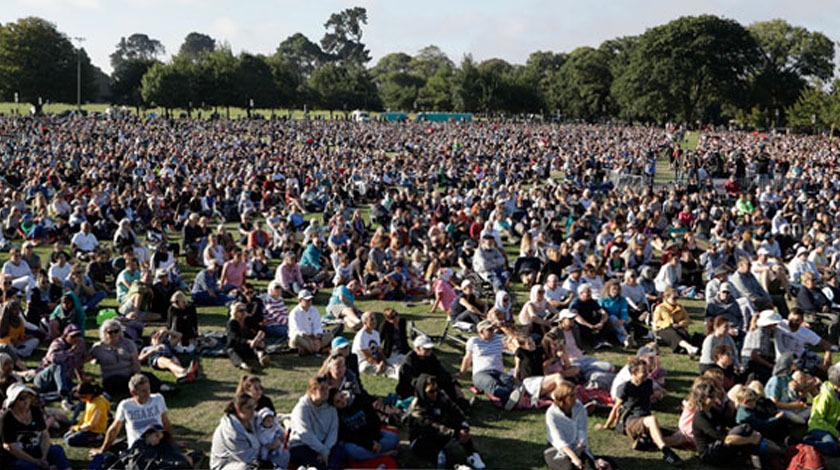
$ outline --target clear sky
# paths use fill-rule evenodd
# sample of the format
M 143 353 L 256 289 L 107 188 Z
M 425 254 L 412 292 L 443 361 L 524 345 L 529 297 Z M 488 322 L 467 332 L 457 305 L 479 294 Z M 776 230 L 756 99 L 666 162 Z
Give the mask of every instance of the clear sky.
M 596 46 L 606 39 L 637 34 L 681 16 L 708 13 L 734 19 L 745 25 L 758 21 L 782 18 L 795 25 L 822 32 L 835 41 L 840 40 L 840 0 L 523 0 L 513 1 L 491 0 L 91 0 L 0 0 L 0 24 L 27 16 L 38 16 L 55 23 L 60 31 L 69 36 L 87 38 L 83 45 L 95 64 L 107 72 L 111 70 L 108 57 L 121 37 L 142 32 L 162 42 L 166 49 L 166 59 L 176 52 L 188 32 L 197 31 L 229 44 L 234 52 L 272 54 L 283 39 L 299 31 L 317 43 L 325 32 L 323 25 L 332 13 L 354 6 L 364 6 L 369 13 L 363 40 L 370 50 L 374 63 L 389 52 L 404 52 L 412 55 L 429 44 L 437 45 L 457 63 L 466 52 L 479 61 L 496 57 L 515 63 L 523 63 L 531 52 L 538 50 L 569 52 L 578 46 Z

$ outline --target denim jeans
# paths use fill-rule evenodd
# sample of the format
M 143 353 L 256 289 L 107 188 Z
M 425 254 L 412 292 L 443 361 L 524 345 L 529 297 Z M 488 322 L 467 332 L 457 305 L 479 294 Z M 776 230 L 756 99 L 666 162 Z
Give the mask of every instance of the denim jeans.
M 34 377 L 34 383 L 42 393 L 48 392 L 57 391 L 64 397 L 70 397 L 73 385 L 69 375 L 66 370 L 66 366 L 53 363 L 42 370 Z
M 515 382 L 512 376 L 503 372 L 496 370 L 485 370 L 473 374 L 473 382 L 476 387 L 483 392 L 494 396 L 505 402 L 516 387 Z
M 390 431 L 380 430 L 380 437 L 379 441 L 381 448 L 379 455 L 355 443 L 345 442 L 341 443 L 346 458 L 350 460 L 359 461 L 371 460 L 386 452 L 396 449 L 399 443 L 399 435 Z
M 834 457 L 840 455 L 840 446 L 838 446 L 838 440 L 828 432 L 823 430 L 813 430 L 804 436 L 802 442 L 812 446 L 822 455 Z

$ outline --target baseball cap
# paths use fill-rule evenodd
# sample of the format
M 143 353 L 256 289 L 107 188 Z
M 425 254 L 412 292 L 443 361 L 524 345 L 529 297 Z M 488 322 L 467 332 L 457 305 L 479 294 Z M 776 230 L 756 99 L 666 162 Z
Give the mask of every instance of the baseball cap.
M 732 288 L 730 284 L 726 282 L 723 283 L 721 283 L 719 290 L 719 291 L 723 292 L 724 291 L 732 293 Z
M 560 318 L 558 319 L 574 319 L 577 315 L 577 314 L 569 309 L 562 309 L 559 313 L 558 317 Z
M 434 342 L 426 335 L 420 335 L 414 339 L 413 344 L 415 348 L 432 349 L 434 348 Z
M 311 299 L 314 297 L 312 293 L 307 289 L 302 289 L 298 294 L 298 299 Z
M 337 336 L 339 337 L 334 338 L 331 343 L 331 349 L 340 349 L 349 346 L 350 344 L 349 340 L 342 336 Z
M 462 281 L 461 286 L 460 284 L 461 289 L 464 289 L 472 285 L 472 282 L 468 279 L 466 279 Z

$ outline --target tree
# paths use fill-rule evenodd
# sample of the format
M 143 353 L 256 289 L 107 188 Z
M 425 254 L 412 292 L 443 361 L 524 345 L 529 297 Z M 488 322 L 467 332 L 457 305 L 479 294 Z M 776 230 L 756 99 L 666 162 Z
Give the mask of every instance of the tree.
M 454 69 L 454 63 L 448 57 L 438 46 L 430 45 L 422 49 L 413 57 L 408 65 L 410 69 L 422 77 L 427 80 L 438 73 L 442 69 Z
M 333 13 L 324 25 L 327 31 L 321 41 L 322 50 L 335 60 L 360 66 L 365 64 L 371 60 L 369 52 L 361 41 L 363 34 L 362 26 L 367 24 L 367 10 L 362 7 L 352 7 L 337 13 Z
M 392 110 L 412 110 L 415 106 L 418 96 L 418 92 L 426 82 L 420 77 L 413 74 L 398 71 L 394 71 L 387 74 L 384 78 L 380 77 L 378 81 L 379 85 L 379 93 L 385 109 Z
M 135 33 L 128 37 L 122 37 L 116 47 L 116 50 L 110 56 L 112 68 L 114 70 L 118 69 L 123 62 L 131 60 L 140 59 L 148 61 L 154 60 L 159 56 L 165 54 L 165 48 L 159 40 L 150 38 L 147 34 Z
M 833 76 L 834 44 L 822 33 L 809 31 L 801 27 L 795 27 L 782 20 L 759 22 L 749 25 L 748 30 L 761 48 L 762 58 L 759 69 L 753 79 L 753 101 L 765 114 L 785 109 L 793 104 L 810 81 L 818 80 L 827 81 Z M 784 114 L 779 119 L 784 122 Z
M 139 108 L 143 103 L 143 99 L 141 91 L 142 87 L 142 78 L 148 72 L 151 67 L 159 62 L 155 60 L 137 59 L 123 61 L 118 68 L 113 71 L 112 76 L 112 98 L 115 103 L 132 106 Z
M 555 77 L 566 60 L 567 55 L 563 53 L 556 53 L 548 51 L 537 51 L 530 54 L 525 64 L 521 69 L 519 73 L 518 83 L 523 87 L 529 90 L 529 94 L 535 94 L 538 101 L 534 106 L 538 109 L 543 109 L 551 103 L 556 103 L 557 99 L 551 96 L 552 90 L 552 85 L 555 81 Z
M 20 101 L 32 103 L 38 112 L 42 109 L 38 99 L 70 103 L 76 102 L 77 82 L 77 60 L 81 60 L 82 74 L 82 90 L 83 100 L 95 97 L 96 87 L 94 71 L 86 53 L 73 47 L 69 39 L 51 23 L 37 17 L 27 17 L 0 27 L 0 92 L 5 100 L 11 100 L 17 91 Z
M 455 110 L 461 112 L 475 112 L 481 109 L 483 94 L 483 87 L 481 75 L 476 65 L 474 60 L 470 54 L 466 54 L 463 59 L 459 68 L 455 74 L 452 83 L 452 103 Z
M 190 32 L 185 38 L 179 50 L 178 55 L 186 57 L 195 62 L 201 54 L 212 52 L 216 49 L 216 41 L 208 35 L 196 32 Z
M 301 33 L 297 33 L 283 40 L 278 47 L 275 55 L 277 61 L 287 64 L 294 74 L 305 80 L 311 77 L 313 72 L 327 59 L 326 55 L 321 49 L 319 45 L 313 42 Z
M 366 70 L 360 66 L 337 63 L 329 63 L 315 71 L 310 80 L 311 87 L 318 93 L 320 104 L 324 109 L 337 110 L 368 109 L 380 109 L 380 104 L 376 89 Z
M 437 70 L 435 74 L 428 78 L 424 86 L 419 89 L 416 100 L 418 110 L 431 111 L 449 111 L 454 109 L 453 102 L 453 92 L 455 88 L 455 77 L 454 66 L 446 65 Z
M 169 115 L 171 109 L 180 107 L 187 108 L 189 104 L 190 93 L 189 86 L 189 78 L 179 68 L 179 64 L 174 62 L 170 64 L 155 63 L 143 77 L 141 94 L 144 101 L 164 108 L 166 114 Z
M 556 101 L 550 103 L 552 107 L 560 110 L 564 115 L 590 121 L 607 114 L 607 110 L 610 105 L 610 90 L 612 81 L 607 54 L 600 50 L 589 47 L 581 47 L 573 51 L 556 75 L 552 95 Z
M 753 37 L 738 22 L 709 15 L 694 17 L 682 17 L 667 24 L 650 29 L 643 34 L 634 48 L 627 68 L 615 81 L 611 91 L 621 106 L 624 117 L 634 119 L 651 119 L 662 122 L 671 119 L 692 122 L 714 106 L 742 101 L 746 94 L 748 76 L 755 70 L 760 52 Z
M 278 103 L 278 96 L 271 69 L 263 56 L 257 56 L 242 52 L 238 59 L 235 82 L 238 91 L 237 101 L 243 105 L 248 104 L 248 113 L 250 117 L 250 103 L 252 99 L 256 108 L 275 108 Z
M 412 72 L 411 63 L 412 59 L 410 55 L 400 52 L 388 54 L 382 57 L 370 71 L 371 75 L 375 81 L 388 75 L 395 72 L 402 73 L 408 73 Z
M 238 65 L 237 60 L 229 47 L 220 47 L 214 51 L 201 55 L 195 65 L 194 98 L 211 105 L 225 107 L 228 117 L 231 106 L 241 106 L 246 103 L 240 101 L 237 85 L 238 73 Z M 186 58 L 181 60 L 186 63 Z

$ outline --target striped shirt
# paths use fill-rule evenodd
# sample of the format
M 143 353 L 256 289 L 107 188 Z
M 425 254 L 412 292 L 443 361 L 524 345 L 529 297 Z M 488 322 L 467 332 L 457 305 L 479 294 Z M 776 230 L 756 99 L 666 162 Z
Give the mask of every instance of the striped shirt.
M 265 321 L 265 325 L 275 325 L 287 326 L 289 313 L 281 295 L 276 299 L 269 295 L 264 295 L 263 302 L 265 309 L 264 319 Z
M 472 371 L 474 377 L 477 372 L 488 370 L 497 370 L 504 373 L 504 368 L 502 356 L 503 350 L 502 338 L 498 335 L 494 335 L 488 342 L 479 337 L 472 337 L 467 341 L 466 350 L 472 354 Z

